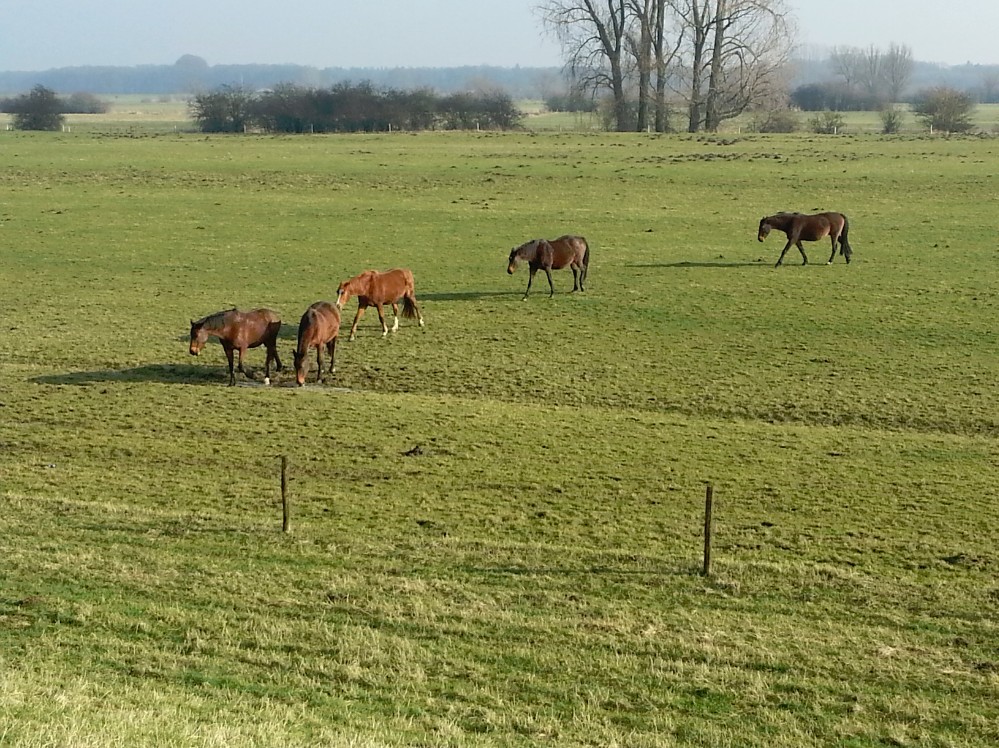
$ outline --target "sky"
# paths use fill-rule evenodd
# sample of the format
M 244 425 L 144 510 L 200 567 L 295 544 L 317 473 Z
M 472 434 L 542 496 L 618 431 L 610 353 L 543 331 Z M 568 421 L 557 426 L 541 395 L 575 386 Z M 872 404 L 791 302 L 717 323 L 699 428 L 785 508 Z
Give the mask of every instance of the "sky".
M 0 71 L 34 71 L 77 66 L 121 66 L 174 64 L 185 53 L 202 57 L 210 64 L 292 64 L 328 68 L 454 67 L 471 65 L 558 67 L 563 63 L 558 43 L 545 33 L 536 9 L 540 0 L 292 0 L 284 2 L 239 0 L 0 0 Z M 999 64 L 999 0 L 961 0 L 952 4 L 938 0 L 784 0 L 796 17 L 803 41 L 808 48 L 823 50 L 839 45 L 886 48 L 892 42 L 910 46 L 917 61 L 951 64 Z

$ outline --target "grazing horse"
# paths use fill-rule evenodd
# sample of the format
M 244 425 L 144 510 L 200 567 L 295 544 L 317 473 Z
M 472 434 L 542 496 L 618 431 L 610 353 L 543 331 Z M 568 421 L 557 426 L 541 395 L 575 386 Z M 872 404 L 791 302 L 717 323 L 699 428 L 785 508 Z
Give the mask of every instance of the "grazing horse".
M 399 325 L 398 300 L 403 299 L 403 316 L 410 318 L 418 318 L 420 327 L 424 326 L 424 321 L 416 300 L 413 273 L 407 269 L 394 269 L 383 272 L 368 270 L 339 284 L 337 292 L 336 307 L 341 310 L 353 295 L 358 298 L 358 308 L 350 330 L 349 341 L 355 341 L 358 322 L 368 306 L 375 305 L 382 327 L 384 337 L 388 334 L 388 329 L 384 316 L 383 305 L 390 304 L 394 314 L 393 332 L 397 332 Z
M 238 368 L 241 373 L 246 374 L 243 363 L 244 355 L 247 349 L 265 345 L 267 352 L 264 376 L 269 379 L 271 359 L 275 360 L 277 371 L 282 369 L 276 346 L 276 340 L 281 327 L 281 320 L 277 313 L 267 308 L 260 308 L 245 313 L 234 308 L 214 313 L 196 321 L 191 320 L 190 341 L 190 355 L 199 355 L 210 336 L 218 337 L 227 357 L 230 381 L 229 386 L 235 386 L 234 361 L 233 351 L 238 350 Z
M 516 247 L 510 252 L 507 270 L 508 274 L 514 274 L 518 261 L 528 261 L 530 271 L 528 284 L 522 301 L 527 299 L 536 272 L 541 268 L 546 273 L 550 288 L 550 298 L 554 296 L 554 288 L 551 271 L 570 267 L 573 273 L 574 283 L 573 291 L 585 291 L 584 284 L 588 273 L 589 249 L 586 239 L 580 236 L 565 235 L 553 240 L 535 239 Z
M 811 215 L 783 212 L 761 219 L 758 231 L 758 241 L 763 242 L 772 228 L 784 232 L 787 236 L 787 241 L 775 265 L 780 267 L 785 254 L 793 244 L 797 247 L 803 258 L 803 266 L 808 261 L 801 241 L 817 241 L 829 235 L 832 243 L 832 252 L 827 264 L 832 264 L 836 251 L 838 240 L 841 253 L 849 265 L 853 251 L 848 242 L 849 221 L 844 214 L 836 212 L 827 212 Z
M 322 352 L 324 345 L 330 357 L 329 374 L 335 373 L 335 350 L 339 332 L 340 322 L 339 310 L 331 303 L 323 301 L 318 301 L 311 305 L 302 316 L 299 324 L 297 349 L 293 352 L 296 372 L 296 381 L 299 386 L 304 385 L 308 370 L 307 355 L 310 348 L 315 347 L 317 351 L 317 382 L 323 382 L 323 367 Z

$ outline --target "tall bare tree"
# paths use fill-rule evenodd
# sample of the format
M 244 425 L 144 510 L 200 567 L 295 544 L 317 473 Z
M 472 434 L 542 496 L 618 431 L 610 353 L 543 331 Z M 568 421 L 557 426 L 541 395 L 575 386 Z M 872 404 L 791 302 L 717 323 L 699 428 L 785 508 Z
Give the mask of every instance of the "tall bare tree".
M 691 133 L 700 129 L 717 130 L 721 122 L 742 113 L 754 105 L 768 101 L 785 83 L 783 76 L 792 48 L 792 20 L 782 0 L 674 0 L 687 27 L 686 36 L 689 40 L 688 129 Z
M 544 23 L 558 38 L 567 57 L 567 66 L 576 81 L 595 90 L 603 87 L 612 93 L 616 129 L 620 131 L 630 130 L 626 84 L 628 58 L 625 50 L 628 20 L 627 0 L 605 0 L 601 3 L 594 0 L 549 0 L 540 6 Z
M 892 42 L 883 56 L 882 70 L 885 82 L 886 93 L 890 102 L 900 102 L 903 92 L 911 80 L 914 69 L 913 51 L 908 45 L 900 45 Z
M 790 54 L 791 20 L 781 0 L 576 0 L 549 0 L 540 6 L 546 26 L 560 39 L 572 74 L 595 89 L 602 88 L 611 92 L 617 130 L 648 127 L 651 100 L 655 102 L 656 130 L 665 129 L 668 121 L 667 84 L 687 102 L 688 130 L 717 129 L 720 123 L 770 96 L 785 81 L 779 76 Z M 637 116 L 630 114 L 629 95 L 638 100 Z
M 638 84 L 637 130 L 645 130 L 649 125 L 650 107 L 654 112 L 654 129 L 658 132 L 663 132 L 669 127 L 669 103 L 666 95 L 669 70 L 679 47 L 679 36 L 675 41 L 667 38 L 667 14 L 672 10 L 668 0 L 628 0 L 628 10 L 635 26 L 629 38 L 629 48 L 636 62 Z

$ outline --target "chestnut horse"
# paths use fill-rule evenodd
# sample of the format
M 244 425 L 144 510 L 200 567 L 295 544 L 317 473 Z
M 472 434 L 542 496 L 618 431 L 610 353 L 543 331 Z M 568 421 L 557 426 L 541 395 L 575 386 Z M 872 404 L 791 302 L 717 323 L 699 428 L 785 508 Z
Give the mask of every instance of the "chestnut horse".
M 315 347 L 317 351 L 317 382 L 323 382 L 323 369 L 322 350 L 325 345 L 330 359 L 329 374 L 335 373 L 335 350 L 339 332 L 340 322 L 339 310 L 331 303 L 323 301 L 318 301 L 311 305 L 302 316 L 299 324 L 297 349 L 293 353 L 296 372 L 296 381 L 299 386 L 304 385 L 308 370 L 307 355 L 310 348 Z
M 787 251 L 793 244 L 797 247 L 803 258 L 803 265 L 807 264 L 808 260 L 801 241 L 817 241 L 827 236 L 831 237 L 832 251 L 827 264 L 832 264 L 836 251 L 838 240 L 841 253 L 849 265 L 853 251 L 848 242 L 849 221 L 844 214 L 836 212 L 827 212 L 811 215 L 783 212 L 761 219 L 758 231 L 758 241 L 763 242 L 772 228 L 786 233 L 787 241 L 775 265 L 780 266 Z
M 580 236 L 565 235 L 553 240 L 536 239 L 525 243 L 513 249 L 509 256 L 507 273 L 514 274 L 518 261 L 528 261 L 530 271 L 528 284 L 522 301 L 527 299 L 535 274 L 540 268 L 546 273 L 550 288 L 550 298 L 554 296 L 554 288 L 551 271 L 570 267 L 573 273 L 574 283 L 573 291 L 585 291 L 584 284 L 588 273 L 589 249 L 586 239 Z
M 416 300 L 413 273 L 407 269 L 394 269 L 383 272 L 368 270 L 339 284 L 337 292 L 336 308 L 342 309 L 353 295 L 358 298 L 358 308 L 351 327 L 349 341 L 355 341 L 358 322 L 368 306 L 375 305 L 382 326 L 383 337 L 387 335 L 388 329 L 384 316 L 383 305 L 390 304 L 395 317 L 392 332 L 398 331 L 399 317 L 398 300 L 403 299 L 403 316 L 410 318 L 418 318 L 420 327 L 424 326 L 424 321 Z
M 245 313 L 234 308 L 214 313 L 191 323 L 190 338 L 190 355 L 199 355 L 210 336 L 218 337 L 227 357 L 230 381 L 229 386 L 235 386 L 234 361 L 233 351 L 238 349 L 238 370 L 246 375 L 243 362 L 245 351 L 249 348 L 265 345 L 267 352 L 265 370 L 265 375 L 269 380 L 271 359 L 275 361 L 277 370 L 281 371 L 282 367 L 277 351 L 276 342 L 281 326 L 281 320 L 277 313 L 267 308 L 260 308 Z

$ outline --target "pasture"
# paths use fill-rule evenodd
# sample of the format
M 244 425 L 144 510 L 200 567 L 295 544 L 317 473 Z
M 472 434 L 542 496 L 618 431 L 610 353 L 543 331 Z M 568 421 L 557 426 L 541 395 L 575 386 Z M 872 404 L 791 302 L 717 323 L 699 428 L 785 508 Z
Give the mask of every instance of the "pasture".
M 403 746 L 979 746 L 999 743 L 999 399 L 996 139 L 855 136 L 663 136 L 569 133 L 273 137 L 101 131 L 56 134 L 0 132 L 0 545 L 0 743 L 13 746 Z M 411 267 L 426 327 L 406 319 L 384 339 L 374 313 L 337 346 L 337 374 L 322 385 L 288 386 L 298 316 L 363 268 Z M 286 370 L 262 387 L 263 349 L 246 356 L 255 378 L 231 389 L 221 346 L 188 355 L 189 321 L 231 306 L 278 309 L 285 323 L 278 344 Z M 847 213 L 854 261 L 826 266 L 828 243 L 810 244 L 810 266 L 792 253 L 774 270 L 782 237 L 756 242 L 757 221 L 781 209 Z M 507 253 L 522 241 L 581 233 L 592 247 L 586 293 L 573 295 L 567 269 L 522 302 L 527 269 L 506 275 Z M 713 574 L 699 575 L 703 495 L 710 481 L 716 497 Z M 289 457 L 292 533 L 281 533 L 279 455 Z

